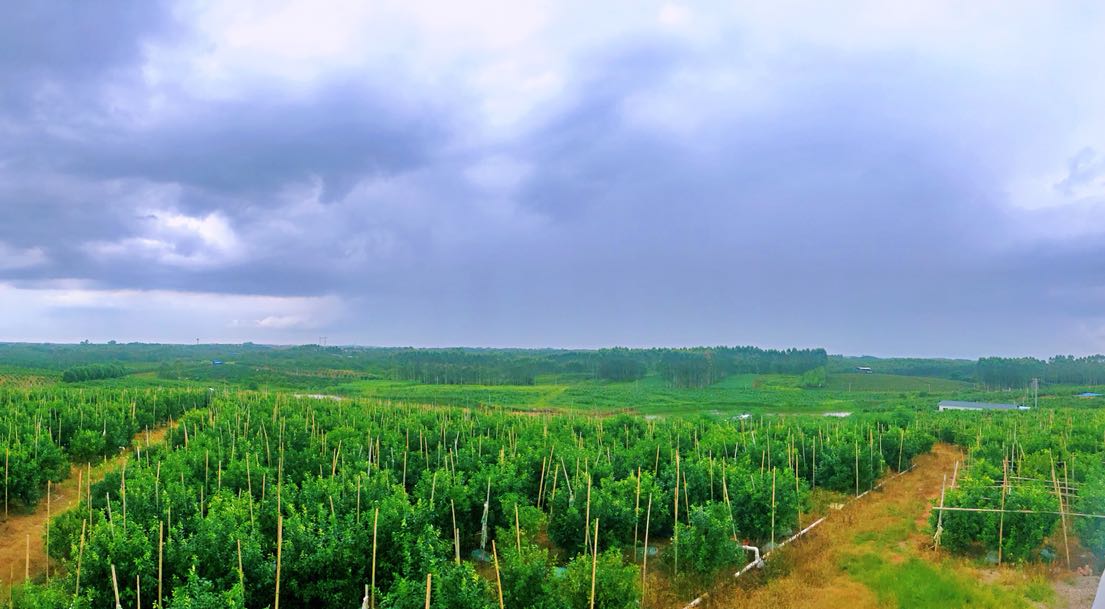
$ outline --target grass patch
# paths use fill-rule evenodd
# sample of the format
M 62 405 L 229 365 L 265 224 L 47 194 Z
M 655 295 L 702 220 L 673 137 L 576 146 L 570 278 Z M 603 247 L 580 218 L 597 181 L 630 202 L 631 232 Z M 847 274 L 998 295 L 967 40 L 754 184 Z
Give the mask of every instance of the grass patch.
M 847 555 L 840 566 L 853 579 L 865 585 L 877 595 L 880 604 L 905 609 L 946 609 L 950 607 L 966 607 L 978 609 L 1002 609 L 1030 607 L 1021 595 L 997 587 L 984 585 L 944 564 L 932 564 L 915 557 L 910 557 L 894 565 L 875 554 Z M 1034 586 L 1034 594 L 1043 595 L 1042 590 Z M 1027 596 L 1027 589 L 1021 591 Z
M 826 389 L 841 391 L 915 392 L 942 392 L 964 390 L 973 387 L 970 383 L 948 379 L 875 373 L 868 374 L 862 373 L 833 373 L 828 376 Z

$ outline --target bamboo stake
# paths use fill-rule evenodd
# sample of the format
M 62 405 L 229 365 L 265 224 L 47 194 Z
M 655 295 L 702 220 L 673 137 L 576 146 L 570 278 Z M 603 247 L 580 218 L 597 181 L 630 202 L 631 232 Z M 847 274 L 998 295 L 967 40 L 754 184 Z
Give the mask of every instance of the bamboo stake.
M 939 549 L 942 526 L 943 511 L 945 496 L 945 490 L 947 479 L 946 472 L 943 476 L 940 500 L 940 507 L 941 509 L 938 514 L 938 521 L 934 543 L 935 549 Z
M 859 467 L 858 469 L 859 461 L 858 439 L 857 437 L 855 447 L 855 494 L 858 498 L 859 494 Z
M 78 553 L 75 582 L 75 586 L 74 599 L 76 599 L 79 595 L 81 564 L 83 556 L 83 550 L 85 543 L 85 535 L 87 522 L 82 520 L 82 528 Z
M 588 484 L 587 489 L 586 505 L 585 516 L 585 546 L 590 546 L 590 522 L 589 518 L 591 501 L 592 477 L 588 472 L 587 479 Z
M 497 588 L 498 596 L 498 601 L 500 609 L 505 609 L 504 605 L 500 572 L 495 541 L 492 539 L 492 546 Z
M 636 553 L 638 537 L 639 517 L 640 492 L 641 476 L 641 469 L 639 465 L 637 472 L 635 499 L 634 520 L 635 520 L 634 527 L 633 554 L 633 561 L 636 562 Z
M 599 529 L 599 519 L 596 517 L 594 533 L 594 540 L 595 540 L 592 551 L 592 576 L 590 598 L 590 609 L 594 609 L 595 601 L 596 580 L 597 562 L 598 533 Z
M 455 562 L 458 566 L 460 563 L 459 532 L 456 525 L 455 506 L 455 501 L 451 499 L 450 501 L 453 526 L 455 557 Z
M 902 471 L 902 461 L 904 446 L 904 435 L 905 431 L 904 428 L 900 428 L 900 445 L 898 463 L 897 471 L 900 472 Z
M 116 609 L 122 609 L 120 601 L 120 597 L 118 587 L 115 565 L 111 564 L 111 569 L 113 589 L 115 600 L 115 605 Z
M 674 493 L 673 533 L 674 573 L 678 576 L 678 552 L 679 548 L 678 539 L 678 516 L 679 508 L 680 460 L 679 453 L 677 450 L 674 457 L 676 469 L 676 475 L 673 493 Z
M 547 458 L 543 456 L 541 471 L 538 488 L 538 493 L 536 507 L 541 508 L 543 496 L 544 495 L 546 468 L 546 462 Z
M 282 514 L 278 513 L 277 532 L 277 555 L 275 579 L 274 604 L 274 609 L 279 609 L 280 589 L 281 564 L 282 552 Z
M 50 574 L 49 568 L 50 566 L 49 556 L 50 540 L 51 502 L 51 496 L 52 482 L 48 480 L 47 487 L 47 519 L 45 525 L 45 548 L 46 560 L 45 575 L 46 583 L 49 584 Z
M 775 528 L 776 506 L 776 468 L 773 467 L 772 472 L 772 489 L 771 512 L 771 541 L 773 547 L 775 544 Z
M 642 588 L 641 605 L 644 606 L 647 583 L 647 568 L 648 546 L 648 539 L 650 523 L 651 509 L 652 500 L 653 496 L 650 490 L 646 514 L 646 524 L 644 532 L 644 541 L 642 565 Z
M 431 582 L 432 574 L 427 572 L 426 590 L 425 605 L 425 609 L 430 609 L 431 593 Z
M 1059 511 L 1064 538 L 1064 542 L 1066 557 L 1067 567 L 1070 568 L 1070 563 L 1069 542 L 1067 533 L 1066 516 L 1063 499 L 1060 493 L 1057 478 L 1055 472 L 1054 462 L 1053 461 L 1051 469 L 1053 483 L 1059 506 Z
M 240 586 L 242 588 L 243 594 L 245 594 L 244 579 L 244 572 L 242 554 L 241 543 L 241 539 L 237 538 L 237 545 L 238 570 Z
M 164 523 L 159 520 L 158 562 L 158 581 L 157 604 L 159 609 L 162 607 L 163 593 L 163 558 L 164 536 Z M 240 541 L 239 543 L 239 554 L 240 552 Z
M 999 516 L 999 541 L 997 553 L 997 564 L 1000 566 L 1002 562 L 1003 552 L 1004 512 L 1007 488 L 1007 469 L 1008 461 L 1003 458 L 1003 481 L 1001 491 L 1001 507 L 1002 511 Z
M 1048 510 L 1005 509 L 991 508 L 942 507 L 934 507 L 933 510 L 970 512 L 989 513 L 1032 514 L 1046 514 L 1059 515 L 1063 514 L 1073 517 L 1084 517 L 1101 519 L 1105 519 L 1105 514 L 1101 514 L 1070 512 L 1063 512 Z
M 373 543 L 371 567 L 371 586 L 370 609 L 374 609 L 375 589 L 376 556 L 377 542 L 377 529 L 379 508 L 377 506 L 374 513 L 373 528 Z
M 515 517 L 515 521 L 516 543 L 517 550 L 520 556 L 521 550 L 520 529 L 519 514 L 518 505 L 516 502 L 514 507 Z

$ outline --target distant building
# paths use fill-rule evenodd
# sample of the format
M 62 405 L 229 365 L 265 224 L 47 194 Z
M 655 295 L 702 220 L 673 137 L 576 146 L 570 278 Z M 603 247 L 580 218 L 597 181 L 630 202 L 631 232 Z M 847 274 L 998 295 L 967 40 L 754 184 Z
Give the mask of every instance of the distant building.
M 222 365 L 225 363 L 221 360 L 212 360 L 211 363 L 213 366 L 217 366 Z
M 869 374 L 873 373 L 873 369 L 871 367 L 865 366 L 857 366 L 856 369 L 857 372 L 862 373 Z
M 938 408 L 939 411 L 952 410 L 1028 410 L 1028 407 L 1024 407 L 1014 404 L 992 403 L 975 402 L 948 400 L 939 401 Z

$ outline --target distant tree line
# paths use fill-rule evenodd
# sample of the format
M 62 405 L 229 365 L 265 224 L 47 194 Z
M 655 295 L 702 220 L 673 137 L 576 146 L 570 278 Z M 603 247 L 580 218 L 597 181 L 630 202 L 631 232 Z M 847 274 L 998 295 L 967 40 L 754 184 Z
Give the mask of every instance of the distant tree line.
M 976 379 L 977 364 L 976 360 L 936 358 L 880 358 L 869 356 L 856 357 L 852 356 L 833 355 L 829 357 L 828 373 L 845 373 L 854 372 L 857 367 L 870 367 L 875 373 L 940 378 L 964 381 L 972 381 Z
M 659 374 L 672 385 L 679 387 L 705 387 L 734 374 L 760 373 L 793 374 L 799 375 L 827 366 L 827 352 L 823 349 L 795 349 L 777 350 L 743 346 L 739 347 L 723 347 L 662 350 L 658 370 Z
M 62 375 L 62 382 L 76 382 L 114 378 L 125 376 L 128 370 L 123 366 L 119 364 L 89 364 L 85 365 L 72 367 L 65 370 Z
M 992 387 L 1019 387 L 1027 385 L 1034 378 L 1038 378 L 1041 382 L 1057 384 L 1096 385 L 1105 382 L 1105 355 L 1094 355 L 1085 357 L 1057 356 L 1044 360 L 1029 357 L 1015 358 L 991 357 L 979 359 L 977 365 L 977 381 Z
M 393 353 L 383 367 L 390 369 L 392 378 L 435 384 L 502 384 L 523 385 L 534 384 L 541 375 L 624 382 L 639 379 L 654 372 L 675 387 L 704 387 L 733 374 L 756 373 L 802 374 L 826 366 L 827 355 L 824 349 L 797 349 L 775 350 L 752 347 L 703 347 L 679 349 L 637 349 L 617 348 L 592 351 L 517 350 L 413 349 Z

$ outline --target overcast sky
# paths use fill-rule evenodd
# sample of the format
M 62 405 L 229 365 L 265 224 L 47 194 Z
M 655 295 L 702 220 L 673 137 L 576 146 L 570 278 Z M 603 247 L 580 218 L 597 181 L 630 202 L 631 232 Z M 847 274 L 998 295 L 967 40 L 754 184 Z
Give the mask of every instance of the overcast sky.
M 1083 354 L 1105 351 L 1105 13 L 1101 2 L 754 2 L 712 3 L 470 1 L 321 2 L 36 2 L 6 5 L 0 24 L 0 341 L 316 342 L 380 345 L 565 346 L 741 344 L 825 347 L 834 353 L 891 355 Z

